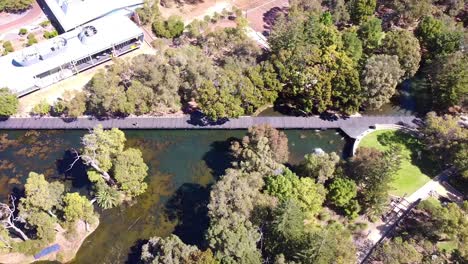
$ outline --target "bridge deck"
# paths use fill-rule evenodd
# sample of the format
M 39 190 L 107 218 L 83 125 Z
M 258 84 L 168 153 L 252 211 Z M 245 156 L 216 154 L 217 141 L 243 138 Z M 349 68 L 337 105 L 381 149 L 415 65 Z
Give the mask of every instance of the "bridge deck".
M 90 129 L 101 123 L 104 128 L 137 129 L 245 129 L 251 126 L 267 123 L 276 128 L 287 129 L 340 129 L 350 137 L 355 138 L 365 131 L 371 126 L 378 124 L 405 124 L 411 126 L 415 126 L 414 122 L 415 116 L 374 116 L 352 117 L 345 119 L 341 119 L 330 121 L 322 119 L 318 117 L 243 117 L 229 120 L 223 123 L 209 124 L 205 124 L 199 120 L 195 120 L 188 116 L 181 117 L 134 117 L 102 120 L 84 117 L 72 120 L 67 120 L 55 117 L 35 118 L 10 118 L 0 122 L 0 129 Z

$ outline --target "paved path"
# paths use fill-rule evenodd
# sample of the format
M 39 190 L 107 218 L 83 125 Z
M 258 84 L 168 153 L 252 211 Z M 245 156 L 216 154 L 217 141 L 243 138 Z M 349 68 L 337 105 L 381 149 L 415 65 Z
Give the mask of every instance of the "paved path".
M 324 120 L 318 117 L 242 117 L 235 119 L 231 119 L 224 122 L 212 123 L 206 123 L 202 118 L 185 115 L 180 117 L 140 117 L 100 120 L 93 118 L 80 118 L 72 120 L 65 120 L 61 118 L 54 117 L 38 118 L 10 118 L 0 122 L 0 129 L 90 129 L 100 124 L 105 128 L 110 128 L 115 127 L 123 129 L 245 129 L 254 125 L 265 124 L 269 124 L 275 128 L 290 129 L 341 129 L 345 133 L 352 138 L 356 138 L 370 127 L 379 124 L 406 124 L 409 126 L 416 126 L 414 122 L 415 116 L 371 116 L 353 117 L 331 121 Z
M 0 33 L 2 33 L 6 32 L 10 30 L 17 29 L 24 27 L 30 24 L 40 18 L 40 17 L 43 13 L 40 6 L 39 6 L 37 2 L 32 3 L 32 8 L 28 10 L 26 14 L 18 19 L 5 24 L 0 25 Z
M 447 169 L 442 172 L 424 185 L 417 190 L 405 199 L 409 204 L 413 204 L 419 200 L 425 200 L 430 196 L 432 192 L 438 193 L 443 196 L 445 196 L 449 193 L 453 193 L 453 190 L 447 190 L 446 185 L 442 184 L 444 182 L 448 180 L 448 178 L 452 173 L 452 169 Z M 369 233 L 368 237 L 373 243 L 377 243 L 387 232 L 390 227 L 389 223 L 384 223 L 383 221 L 379 221 L 369 229 Z
M 463 202 L 463 195 L 456 190 L 447 183 L 448 178 L 453 174 L 453 169 L 447 169 L 442 172 L 420 188 L 408 197 L 405 199 L 408 201 L 409 205 L 404 214 L 400 216 L 396 216 L 390 219 L 386 222 L 380 221 L 372 225 L 368 230 L 368 235 L 367 237 L 372 244 L 371 250 L 364 255 L 367 257 L 374 247 L 384 239 L 396 225 L 399 221 L 403 219 L 409 211 L 413 208 L 421 201 L 430 197 L 433 193 L 450 199 L 455 202 Z

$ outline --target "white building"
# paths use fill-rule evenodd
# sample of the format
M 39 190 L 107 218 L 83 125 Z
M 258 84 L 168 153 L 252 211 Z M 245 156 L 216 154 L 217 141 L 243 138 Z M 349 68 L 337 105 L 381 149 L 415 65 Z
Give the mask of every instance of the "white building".
M 9 54 L 0 58 L 0 87 L 7 87 L 19 96 L 24 95 L 51 85 L 87 69 L 133 50 L 138 49 L 143 41 L 143 32 L 128 16 L 112 13 L 112 15 L 100 8 L 98 12 L 87 12 L 102 16 L 97 19 L 93 19 L 87 23 L 81 23 L 91 18 L 88 14 L 81 19 L 64 17 L 66 28 L 74 28 L 59 36 Z M 69 0 L 70 8 L 74 6 L 73 2 L 84 2 L 76 5 L 84 9 L 83 3 L 89 2 L 91 6 L 101 6 L 96 2 L 135 2 L 135 0 Z M 60 0 L 46 0 L 47 2 L 68 2 Z
M 74 29 L 82 25 L 111 14 L 130 15 L 136 8 L 141 6 L 144 2 L 144 0 L 44 0 L 47 6 L 52 13 L 58 25 L 63 32 L 66 32 Z

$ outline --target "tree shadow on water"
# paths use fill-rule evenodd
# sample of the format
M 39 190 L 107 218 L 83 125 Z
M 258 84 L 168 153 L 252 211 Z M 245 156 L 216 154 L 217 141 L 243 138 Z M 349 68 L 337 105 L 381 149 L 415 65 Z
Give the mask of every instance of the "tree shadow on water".
M 239 141 L 238 138 L 231 137 L 224 141 L 217 141 L 213 142 L 210 146 L 210 150 L 203 156 L 203 159 L 209 168 L 213 171 L 213 175 L 216 180 L 225 173 L 225 170 L 230 167 L 232 167 L 232 162 L 235 160 L 231 153 L 230 147 L 232 141 Z
M 130 252 L 126 261 L 125 260 L 125 264 L 132 264 L 143 263 L 141 260 L 142 246 L 148 242 L 148 240 L 146 239 L 138 239 L 130 249 Z
M 203 244 L 205 231 L 207 230 L 209 222 L 207 205 L 209 201 L 210 193 L 210 187 L 204 187 L 198 184 L 186 183 L 181 186 L 165 205 L 165 211 L 170 221 L 179 221 L 173 233 L 179 237 L 184 243 L 198 246 L 199 247 L 204 248 Z
M 89 180 L 87 176 L 87 166 L 83 163 L 81 159 L 75 162 L 75 154 L 71 150 L 67 150 L 64 154 L 62 159 L 57 160 L 56 163 L 57 170 L 60 175 L 64 175 L 64 180 L 71 180 L 73 188 L 82 188 L 90 184 Z

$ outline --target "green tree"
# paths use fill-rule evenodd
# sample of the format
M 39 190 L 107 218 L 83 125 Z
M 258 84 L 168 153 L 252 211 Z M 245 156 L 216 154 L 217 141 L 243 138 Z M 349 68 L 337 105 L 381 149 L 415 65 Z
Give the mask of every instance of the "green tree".
M 428 14 L 432 13 L 432 8 L 433 8 L 432 4 L 433 0 L 392 0 L 387 2 L 389 5 L 389 7 L 395 10 L 398 20 L 398 24 L 404 25 L 404 26 L 408 24 L 412 24 L 420 20 L 424 16 Z
M 19 206 L 20 215 L 30 226 L 34 227 L 37 236 L 41 239 L 50 242 L 54 241 L 56 232 L 55 231 L 55 226 L 57 223 L 57 218 L 56 214 L 62 210 L 62 197 L 64 190 L 64 185 L 58 182 L 54 182 L 50 183 L 45 180 L 44 175 L 33 172 L 30 172 L 25 185 L 25 197 L 21 198 Z
M 213 187 L 210 196 L 210 201 L 208 205 L 208 213 L 210 219 L 217 220 L 224 218 L 229 218 L 233 215 L 237 216 L 230 221 L 237 222 L 241 222 L 250 218 L 250 215 L 255 206 L 261 203 L 262 195 L 259 191 L 263 186 L 262 175 L 256 172 L 250 173 L 244 173 L 238 170 L 228 169 L 225 174 Z
M 231 223 L 231 221 L 223 217 L 221 220 L 211 223 L 206 235 L 209 246 L 215 253 L 215 257 L 223 264 L 233 264 L 237 263 L 242 264 L 258 264 L 262 263 L 260 251 L 257 248 L 257 244 L 260 240 L 260 235 L 256 227 L 248 220 L 243 223 Z M 230 217 L 237 217 L 234 215 Z
M 413 244 L 414 243 L 403 241 L 402 237 L 397 237 L 393 239 L 392 238 L 391 242 L 388 241 L 380 245 L 375 251 L 374 256 L 380 260 L 385 264 L 413 263 L 421 263 L 423 258 L 422 254 L 417 251 Z
M 81 220 L 88 224 L 93 224 L 97 219 L 97 218 L 92 205 L 90 201 L 86 197 L 82 196 L 77 193 L 67 193 L 63 199 L 65 205 L 63 211 L 65 220 L 69 222 L 73 222 Z
M 110 176 L 105 174 L 112 168 L 113 161 L 117 156 L 123 152 L 124 146 L 126 140 L 124 132 L 116 128 L 109 130 L 104 130 L 101 125 L 97 125 L 90 133 L 83 136 L 82 141 L 83 148 L 82 150 L 81 157 L 86 164 L 89 165 L 102 174 L 106 181 L 110 181 Z
M 402 68 L 405 72 L 404 78 L 410 78 L 415 75 L 418 70 L 421 59 L 421 51 L 420 47 L 419 42 L 412 34 L 412 33 L 406 30 L 395 30 L 387 33 L 383 41 L 382 48 L 384 54 L 398 56 L 398 60 Z
M 315 112 L 322 112 L 330 108 L 337 109 L 347 114 L 353 114 L 359 107 L 361 102 L 359 78 L 358 73 L 354 66 L 354 62 L 342 51 L 337 51 L 335 45 L 323 49 L 313 46 L 302 46 L 298 47 L 294 50 L 282 50 L 278 54 L 273 56 L 273 62 L 278 70 L 278 74 L 280 79 L 285 85 L 283 92 L 284 97 L 288 98 L 292 105 L 297 111 L 305 114 L 309 114 Z
M 25 197 L 21 198 L 19 207 L 21 214 L 26 219 L 28 214 L 37 211 L 42 211 L 48 213 L 50 216 L 55 217 L 56 211 L 62 208 L 62 197 L 64 190 L 64 185 L 58 182 L 54 182 L 50 183 L 46 181 L 43 174 L 38 174 L 34 172 L 30 172 L 25 185 Z
M 234 94 L 236 90 L 235 87 L 228 83 L 223 83 L 216 85 L 210 81 L 205 81 L 201 86 L 198 91 L 198 96 L 196 100 L 199 106 L 202 111 L 209 119 L 213 120 L 217 120 L 227 118 L 236 118 L 243 114 L 244 111 L 241 106 L 241 98 L 236 97 Z
M 180 36 L 183 32 L 185 27 L 183 22 L 181 18 L 176 16 L 170 16 L 166 22 L 166 26 L 169 33 L 172 38 Z
M 66 91 L 63 96 L 63 104 L 65 109 L 64 111 L 66 115 L 66 116 L 75 118 L 81 116 L 85 113 L 86 109 L 86 100 L 87 102 L 86 94 L 83 92 L 74 92 Z
M 103 185 L 97 188 L 96 197 L 96 201 L 101 208 L 105 209 L 109 209 L 115 207 L 121 203 L 122 199 L 121 194 L 116 188 L 108 186 L 109 185 L 101 184 Z
M 335 223 L 328 226 L 315 232 L 308 233 L 305 243 L 306 247 L 300 252 L 298 252 L 296 257 L 300 263 L 309 264 L 320 264 L 337 263 L 341 264 L 350 263 L 357 263 L 356 254 L 356 249 L 352 240 L 350 232 L 340 224 Z
M 51 110 L 51 106 L 47 101 L 43 99 L 37 104 L 33 107 L 32 112 L 34 114 L 42 116 L 45 115 L 49 114 Z
M 465 160 L 463 158 L 466 154 L 466 146 L 468 143 L 468 131 L 458 124 L 458 118 L 449 115 L 437 116 L 433 111 L 427 114 L 424 124 L 421 129 L 424 136 L 423 141 L 428 153 L 431 153 L 434 160 L 449 165 L 456 165 L 460 172 L 464 175 L 468 175 L 468 167 Z M 462 160 L 458 160 L 461 156 Z
M 114 72 L 115 67 L 111 67 L 109 71 L 100 70 L 92 79 L 86 87 L 86 91 L 89 93 L 88 100 L 88 106 L 87 110 L 99 116 L 106 116 L 114 114 L 121 114 L 126 113 L 127 101 L 125 94 L 125 88 L 121 84 L 121 79 L 115 71 Z
M 445 56 L 460 50 L 463 37 L 463 30 L 452 22 L 446 21 L 429 16 L 425 16 L 423 20 L 419 24 L 415 31 L 415 33 L 425 51 L 424 58 L 429 61 L 441 56 Z
M 362 56 L 363 52 L 362 42 L 359 38 L 356 32 L 352 30 L 348 30 L 343 32 L 342 36 L 343 42 L 343 48 L 345 52 L 355 63 L 359 62 Z
M 263 226 L 265 226 L 263 234 L 264 238 L 263 239 L 264 243 L 263 246 L 264 250 L 268 256 L 283 255 L 284 258 L 293 259 L 295 255 L 303 246 L 306 227 L 305 224 L 306 215 L 296 201 L 292 200 L 287 200 L 280 203 L 272 212 L 272 220 Z
M 142 246 L 141 260 L 145 263 L 157 264 L 176 263 L 187 264 L 196 263 L 196 257 L 201 253 L 199 249 L 195 246 L 187 245 L 182 242 L 179 237 L 175 235 L 171 235 L 165 238 L 156 237 L 152 237 L 147 243 Z
M 430 70 L 431 82 L 431 89 L 433 102 L 437 109 L 446 110 L 451 107 L 456 106 L 462 106 L 460 107 L 468 106 L 468 54 L 459 51 L 437 60 L 433 64 Z
M 316 179 L 317 183 L 324 184 L 328 180 L 332 178 L 336 167 L 340 159 L 338 155 L 334 152 L 328 153 L 317 153 L 309 154 L 305 155 L 304 160 L 300 167 L 301 167 L 301 176 L 310 177 Z
M 11 42 L 12 41 L 4 41 L 2 45 L 4 50 L 3 51 L 2 56 L 5 55 L 7 55 L 9 53 L 14 52 L 14 48 Z
M 4 117 L 9 116 L 16 114 L 19 105 L 19 101 L 16 95 L 13 94 L 9 89 L 5 88 L 1 88 L 0 91 L 0 117 Z
M 374 55 L 368 59 L 362 74 L 362 86 L 365 92 L 366 101 L 365 105 L 372 109 L 378 109 L 384 104 L 389 102 L 391 98 L 396 92 L 396 87 L 400 81 L 404 72 L 400 67 L 397 56 L 381 55 Z
M 394 173 L 399 169 L 401 159 L 397 149 L 393 148 L 385 153 L 373 148 L 359 148 L 355 155 L 350 160 L 348 169 L 348 173 L 355 181 L 358 187 L 360 204 L 370 213 L 380 214 L 388 198 L 388 193 L 390 189 L 390 184 L 393 178 Z
M 143 160 L 141 151 L 137 149 L 129 148 L 119 154 L 116 158 L 113 164 L 113 173 L 114 177 L 119 185 L 121 190 L 129 197 L 134 197 L 139 195 L 145 192 L 147 188 L 147 185 L 144 181 L 147 175 L 148 167 Z
M 360 24 L 358 31 L 358 34 L 362 42 L 364 52 L 368 56 L 374 53 L 374 52 L 381 44 L 384 34 L 382 31 L 381 20 L 375 17 L 373 17 Z
M 161 16 L 159 16 L 154 19 L 154 21 L 152 25 L 153 32 L 154 32 L 156 36 L 160 37 L 169 38 L 174 38 L 180 36 L 183 32 L 185 27 L 183 22 L 181 18 L 177 16 L 170 16 L 165 22 Z
M 331 11 L 333 18 L 333 22 L 334 20 L 336 24 L 346 24 L 350 19 L 351 18 L 345 0 L 331 0 L 329 8 L 331 9 Z
M 57 224 L 57 219 L 56 219 L 50 215 L 43 211 L 35 211 L 30 213 L 26 219 L 27 223 L 35 228 L 36 234 L 39 239 L 43 240 L 47 243 L 51 243 L 51 242 L 55 241 L 56 233 L 55 229 Z
M 281 241 L 281 243 L 289 243 L 296 244 L 301 241 L 303 235 L 305 230 L 304 221 L 306 218 L 306 216 L 302 210 L 301 206 L 294 200 L 285 200 L 274 210 L 273 215 L 272 227 L 274 236 L 279 235 L 275 239 Z M 269 239 L 274 239 L 273 237 Z
M 98 204 L 106 208 L 110 208 L 121 202 L 123 197 L 132 198 L 141 194 L 146 190 L 147 185 L 144 181 L 147 175 L 148 168 L 143 159 L 141 151 L 131 148 L 124 150 L 126 140 L 125 135 L 121 130 L 114 128 L 110 130 L 104 130 L 101 125 L 97 125 L 90 133 L 83 136 L 82 141 L 83 147 L 81 153 L 77 154 L 77 158 L 81 158 L 84 163 L 90 167 L 87 172 L 89 180 L 93 183 L 96 191 Z
M 351 8 L 350 12 L 351 14 L 351 18 L 355 24 L 359 24 L 374 14 L 376 8 L 377 2 L 376 0 L 352 0 L 350 4 Z
M 330 201 L 335 205 L 339 207 L 344 207 L 349 204 L 351 200 L 357 196 L 357 188 L 356 184 L 353 180 L 349 179 L 341 178 L 335 178 L 328 188 L 328 196 Z
M 321 209 L 325 199 L 326 191 L 322 185 L 314 183 L 314 180 L 307 178 L 300 178 L 288 169 L 284 168 L 283 174 L 267 177 L 265 180 L 265 192 L 277 198 L 281 201 L 285 201 L 293 198 L 301 207 L 305 212 L 312 216 L 317 214 Z

